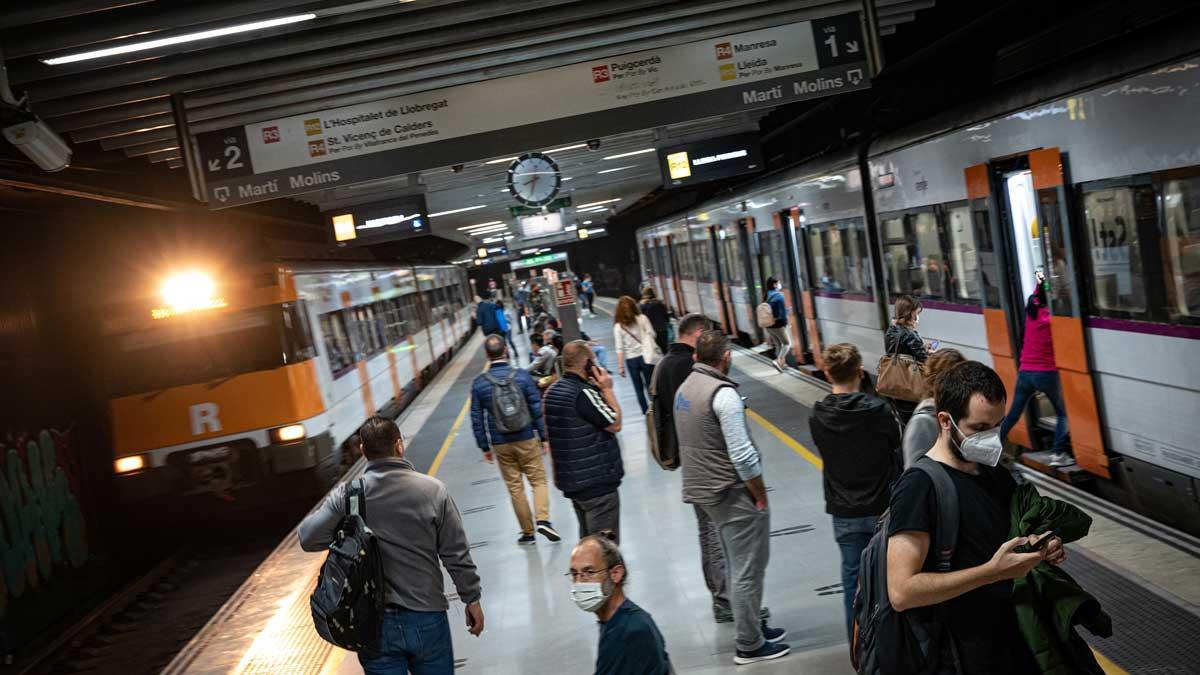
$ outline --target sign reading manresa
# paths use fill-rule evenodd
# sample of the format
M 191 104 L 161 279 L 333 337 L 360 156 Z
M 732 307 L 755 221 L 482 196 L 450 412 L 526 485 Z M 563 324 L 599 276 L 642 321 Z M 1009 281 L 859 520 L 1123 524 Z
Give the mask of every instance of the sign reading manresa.
M 205 133 L 197 137 L 211 208 L 229 207 L 514 152 L 555 143 L 618 133 L 869 87 L 869 77 L 857 14 L 846 14 L 610 58 L 600 62 L 582 63 Z M 406 151 L 420 144 L 421 152 Z

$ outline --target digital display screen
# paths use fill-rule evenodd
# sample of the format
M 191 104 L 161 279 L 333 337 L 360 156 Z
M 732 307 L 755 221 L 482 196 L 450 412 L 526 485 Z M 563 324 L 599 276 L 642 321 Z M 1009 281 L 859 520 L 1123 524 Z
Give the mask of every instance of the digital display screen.
M 739 134 L 730 136 L 707 139 L 677 146 L 659 148 L 658 154 L 665 188 L 671 188 L 761 171 L 764 167 L 757 134 Z
M 340 247 L 368 245 L 403 239 L 427 234 L 429 230 L 427 210 L 424 197 L 420 194 L 406 197 L 330 211 L 323 214 L 331 227 L 332 240 Z
M 564 228 L 561 212 L 553 212 L 549 213 L 518 217 L 518 223 L 523 237 L 527 239 L 547 236 L 562 233 Z

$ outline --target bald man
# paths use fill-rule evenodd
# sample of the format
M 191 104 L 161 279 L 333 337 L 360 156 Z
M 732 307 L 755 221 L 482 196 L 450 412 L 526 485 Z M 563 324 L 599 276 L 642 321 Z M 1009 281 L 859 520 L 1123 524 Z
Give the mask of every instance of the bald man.
M 620 446 L 615 434 L 621 430 L 621 410 L 614 393 L 612 377 L 597 364 L 590 346 L 581 339 L 565 345 L 563 351 L 563 376 L 546 391 L 543 403 L 546 429 L 549 439 L 555 484 L 573 504 L 579 525 L 579 538 L 607 529 L 619 534 L 619 487 L 624 474 Z

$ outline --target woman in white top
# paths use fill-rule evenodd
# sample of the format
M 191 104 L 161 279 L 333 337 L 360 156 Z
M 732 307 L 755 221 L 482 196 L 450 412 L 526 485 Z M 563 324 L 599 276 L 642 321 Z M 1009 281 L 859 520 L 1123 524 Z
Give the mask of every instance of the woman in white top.
M 641 313 L 635 300 L 629 296 L 622 296 L 618 302 L 614 317 L 614 341 L 617 354 L 617 360 L 620 376 L 625 377 L 628 370 L 632 378 L 635 392 L 643 415 L 647 409 L 647 396 L 654 365 L 662 356 L 655 340 L 655 331 L 649 320 Z

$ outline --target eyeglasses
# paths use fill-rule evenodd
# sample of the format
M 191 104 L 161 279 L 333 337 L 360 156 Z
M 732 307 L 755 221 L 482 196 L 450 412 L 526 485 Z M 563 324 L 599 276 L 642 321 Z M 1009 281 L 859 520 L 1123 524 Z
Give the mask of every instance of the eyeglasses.
M 580 578 L 588 579 L 589 578 L 594 578 L 601 573 L 606 571 L 611 568 L 603 568 L 596 570 L 586 568 L 580 571 L 570 570 L 564 576 L 570 577 L 572 581 L 576 581 Z

